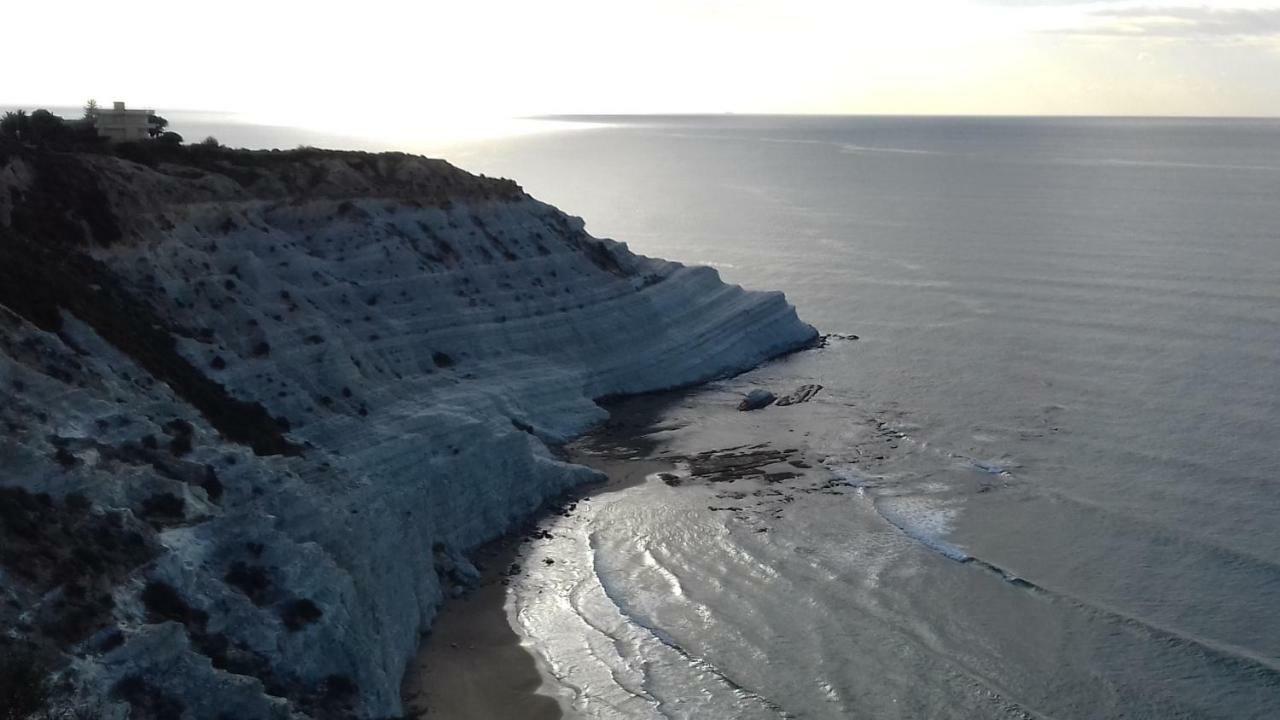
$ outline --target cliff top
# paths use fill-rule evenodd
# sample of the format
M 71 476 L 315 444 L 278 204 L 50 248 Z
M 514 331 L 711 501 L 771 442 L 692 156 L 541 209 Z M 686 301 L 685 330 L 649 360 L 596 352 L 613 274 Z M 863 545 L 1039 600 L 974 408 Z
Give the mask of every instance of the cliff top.
M 178 146 L 155 142 L 125 143 L 99 148 L 69 151 L 23 144 L 0 138 L 0 187 L 8 186 L 0 196 L 0 227 L 8 225 L 21 235 L 54 235 L 45 240 L 66 241 L 68 234 L 106 246 L 122 238 L 119 213 L 129 210 L 155 210 L 155 205 L 221 201 L 374 198 L 393 199 L 420 207 L 449 207 L 454 202 L 483 201 L 513 201 L 527 197 L 515 181 L 473 175 L 442 160 L 396 152 L 379 153 L 302 148 L 291 150 L 245 150 L 206 145 Z

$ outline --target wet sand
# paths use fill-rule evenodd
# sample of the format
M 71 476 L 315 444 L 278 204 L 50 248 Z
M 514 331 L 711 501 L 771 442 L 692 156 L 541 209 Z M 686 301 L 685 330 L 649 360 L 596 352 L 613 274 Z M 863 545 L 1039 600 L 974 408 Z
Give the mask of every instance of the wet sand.
M 536 692 L 543 683 L 534 656 L 523 647 L 519 637 L 510 625 L 504 606 L 507 588 L 503 581 L 505 571 L 516 558 L 520 539 L 505 538 L 482 549 L 477 555 L 485 567 L 480 585 L 467 595 L 447 601 L 433 624 L 432 633 L 423 644 L 415 661 L 407 671 L 402 691 L 408 717 L 457 720 L 555 720 L 563 716 L 555 698 Z
M 535 656 L 523 646 L 506 613 L 506 572 L 513 562 L 519 562 L 526 537 L 525 533 L 496 540 L 471 554 L 473 560 L 483 568 L 480 584 L 463 596 L 446 601 L 412 665 L 407 669 L 402 689 L 406 715 L 413 718 L 459 720 L 557 720 L 566 716 L 559 701 L 548 693 Z M 685 396 L 686 392 L 639 397 L 610 404 L 611 420 L 563 450 L 564 459 L 598 469 L 608 475 L 608 482 L 580 487 L 575 497 L 584 498 L 643 482 L 648 474 L 669 468 L 668 464 L 650 460 L 629 459 L 644 456 L 651 447 L 643 437 L 663 408 Z

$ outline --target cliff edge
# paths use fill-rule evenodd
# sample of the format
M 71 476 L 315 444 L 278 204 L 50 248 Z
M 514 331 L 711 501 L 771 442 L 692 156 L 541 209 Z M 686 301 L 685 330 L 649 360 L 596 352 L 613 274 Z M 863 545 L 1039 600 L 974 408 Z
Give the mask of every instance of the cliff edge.
M 816 338 L 780 293 L 751 292 L 721 282 L 715 271 L 634 255 L 622 244 L 589 236 L 580 221 L 526 195 L 514 182 L 473 176 L 437 159 L 328 151 L 252 152 L 205 148 L 135 162 L 108 155 L 12 150 L 0 153 L 0 546 L 0 653 L 51 670 L 58 704 L 90 707 L 103 718 L 366 718 L 398 715 L 400 678 L 446 591 L 475 572 L 464 553 L 524 519 L 549 497 L 595 477 L 593 470 L 559 461 L 548 449 L 605 417 L 593 399 L 684 385 L 742 371 Z

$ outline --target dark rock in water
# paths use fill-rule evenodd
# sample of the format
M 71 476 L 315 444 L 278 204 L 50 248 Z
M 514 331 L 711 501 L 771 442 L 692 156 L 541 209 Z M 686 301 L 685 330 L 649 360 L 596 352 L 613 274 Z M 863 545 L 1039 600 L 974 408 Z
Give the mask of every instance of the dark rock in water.
M 836 333 L 829 333 L 818 337 L 813 343 L 811 347 L 819 349 L 825 348 L 833 341 L 856 341 L 861 338 L 856 334 Z
M 678 486 L 682 483 L 682 479 L 677 475 L 670 473 L 664 473 L 666 472 L 657 474 L 660 479 L 669 486 Z
M 763 468 L 792 459 L 786 451 L 766 448 L 760 449 L 754 447 L 736 452 L 730 451 L 708 451 L 697 455 L 680 458 L 689 464 L 689 480 L 702 480 L 715 483 L 730 482 L 751 477 L 762 478 L 765 473 Z
M 739 404 L 737 409 L 740 411 L 751 411 L 763 408 L 773 403 L 777 397 L 774 394 L 766 390 L 760 389 L 755 389 L 748 393 Z
M 823 389 L 823 385 L 811 384 L 807 384 L 799 387 L 789 394 L 777 399 L 776 405 L 781 406 L 786 406 L 808 402 L 819 392 Z

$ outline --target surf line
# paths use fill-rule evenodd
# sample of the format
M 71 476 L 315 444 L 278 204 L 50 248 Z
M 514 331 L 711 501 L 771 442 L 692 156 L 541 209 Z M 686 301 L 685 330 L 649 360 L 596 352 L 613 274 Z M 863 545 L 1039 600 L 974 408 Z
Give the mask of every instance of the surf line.
M 1280 684 L 1280 665 L 1243 647 L 1200 637 L 1167 627 L 1153 621 L 1129 613 L 1104 603 L 1090 600 L 1043 586 L 987 561 L 968 555 L 965 559 L 949 558 L 995 575 L 1013 586 L 1058 602 L 1065 602 L 1089 613 L 1101 616 L 1114 623 L 1134 627 L 1177 645 L 1194 648 L 1200 652 L 1232 665 L 1260 672 L 1270 677 L 1273 684 Z
M 755 701 L 784 720 L 791 720 L 799 716 L 788 711 L 776 702 L 734 680 L 708 660 L 697 656 L 682 647 L 675 639 L 659 628 L 645 622 L 625 609 L 619 599 L 614 597 L 600 575 L 596 562 L 597 550 L 596 532 L 589 534 L 589 542 L 591 561 L 591 573 L 596 579 L 604 595 L 617 610 L 621 616 L 634 626 L 643 630 L 661 644 L 675 652 L 692 666 L 715 677 L 737 694 Z

